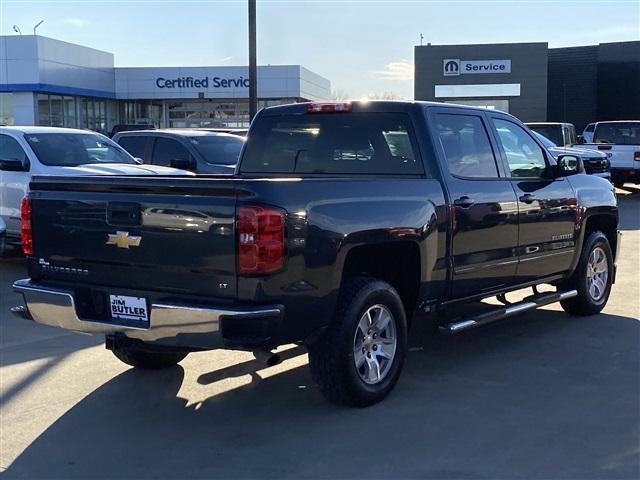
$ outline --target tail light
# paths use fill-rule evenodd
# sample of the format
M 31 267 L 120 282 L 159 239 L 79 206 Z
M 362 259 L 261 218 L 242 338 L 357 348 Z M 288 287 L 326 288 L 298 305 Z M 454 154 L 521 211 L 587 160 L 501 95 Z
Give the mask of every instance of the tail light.
M 640 163 L 640 151 L 636 151 L 635 153 L 634 151 L 634 161 L 639 161 Z
M 307 111 L 309 113 L 324 113 L 347 112 L 351 112 L 351 102 L 331 102 L 319 103 L 315 102 L 309 104 Z
M 253 205 L 238 206 L 237 218 L 238 264 L 239 275 L 261 275 L 276 272 L 284 266 L 285 244 L 285 215 L 284 211 L 272 207 Z
M 33 239 L 31 222 L 32 210 L 31 197 L 26 196 L 22 199 L 21 206 L 21 240 L 23 253 L 27 256 L 33 255 Z

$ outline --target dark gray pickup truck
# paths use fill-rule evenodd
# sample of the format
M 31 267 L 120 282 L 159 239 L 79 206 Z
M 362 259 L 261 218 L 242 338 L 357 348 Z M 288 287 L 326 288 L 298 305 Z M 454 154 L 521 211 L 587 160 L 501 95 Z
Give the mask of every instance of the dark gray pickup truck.
M 615 275 L 615 258 L 619 249 L 618 214 L 614 188 L 604 179 L 586 175 L 579 159 L 568 154 L 555 160 L 516 118 L 497 111 L 421 102 L 301 103 L 264 109 L 253 121 L 235 177 L 36 177 L 22 206 L 22 238 L 31 277 L 14 283 L 26 303 L 14 313 L 37 322 L 75 331 L 106 334 L 106 344 L 120 360 L 136 367 L 158 368 L 177 364 L 191 351 L 219 348 L 249 349 L 264 354 L 279 345 L 298 341 L 309 348 L 311 373 L 323 394 L 336 403 L 358 406 L 371 405 L 388 395 L 398 379 L 405 359 L 410 322 L 435 320 L 442 331 L 456 333 L 558 301 L 570 314 L 587 315 L 599 312 L 606 304 Z M 532 286 L 532 295 L 515 303 L 508 302 L 505 293 Z M 539 292 L 540 284 L 552 284 L 554 291 Z M 500 306 L 480 302 L 497 296 Z

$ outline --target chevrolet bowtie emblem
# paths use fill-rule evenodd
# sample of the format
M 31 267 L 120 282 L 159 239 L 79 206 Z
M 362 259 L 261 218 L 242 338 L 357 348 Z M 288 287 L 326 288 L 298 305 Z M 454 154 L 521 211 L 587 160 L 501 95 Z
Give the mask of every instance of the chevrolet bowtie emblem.
M 107 245 L 115 245 L 119 248 L 129 249 L 131 247 L 136 247 L 140 246 L 141 240 L 141 236 L 130 236 L 128 232 L 122 231 L 118 231 L 114 234 L 108 234 Z

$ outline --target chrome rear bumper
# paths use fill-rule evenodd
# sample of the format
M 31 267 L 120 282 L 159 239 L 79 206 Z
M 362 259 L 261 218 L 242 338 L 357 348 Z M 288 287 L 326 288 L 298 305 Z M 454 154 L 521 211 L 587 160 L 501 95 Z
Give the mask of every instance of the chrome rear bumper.
M 221 321 L 237 319 L 280 319 L 283 314 L 283 307 L 279 305 L 255 308 L 251 307 L 239 308 L 217 308 L 159 302 L 150 304 L 149 328 L 141 328 L 133 326 L 83 319 L 78 316 L 74 296 L 72 291 L 38 285 L 27 279 L 16 281 L 13 285 L 14 290 L 23 295 L 27 311 L 16 309 L 15 313 L 22 318 L 30 318 L 35 322 L 76 332 L 92 334 L 122 334 L 132 339 L 161 344 L 202 348 L 215 348 L 224 346 L 221 330 Z

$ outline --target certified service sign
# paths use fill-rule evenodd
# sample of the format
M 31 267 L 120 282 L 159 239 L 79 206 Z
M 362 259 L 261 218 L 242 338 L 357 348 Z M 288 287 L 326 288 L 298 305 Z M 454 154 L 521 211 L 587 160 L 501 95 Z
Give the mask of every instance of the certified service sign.
M 456 76 L 464 74 L 496 74 L 511 73 L 511 60 L 470 60 L 448 59 L 443 59 L 443 76 Z

